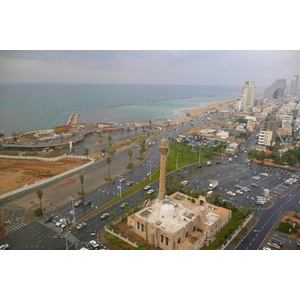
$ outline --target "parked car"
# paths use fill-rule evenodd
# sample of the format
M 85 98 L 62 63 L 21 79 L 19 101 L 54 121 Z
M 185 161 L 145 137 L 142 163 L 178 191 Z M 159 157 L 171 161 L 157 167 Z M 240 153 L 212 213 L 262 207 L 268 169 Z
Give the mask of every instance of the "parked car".
M 150 190 L 149 189 L 147 193 L 150 194 L 154 193 L 154 191 L 155 190 L 151 189 Z
M 251 186 L 257 187 L 259 186 L 255 183 L 251 183 Z
M 56 224 L 56 226 L 60 227 L 58 226 L 60 226 L 67 221 L 65 218 L 61 218 Z
M 296 242 L 297 246 L 300 246 L 300 239 L 297 239 Z
M 52 216 L 49 216 L 45 217 L 44 223 L 46 224 L 50 222 L 52 222 L 53 218 Z
M 271 250 L 271 248 L 267 247 L 263 247 L 263 250 Z
M 237 195 L 231 191 L 227 191 L 227 194 L 233 196 Z
M 242 195 L 243 193 L 241 190 L 237 190 L 236 193 Z
M 152 174 L 149 172 L 145 175 L 148 177 Z
M 181 181 L 181 183 L 184 185 L 186 185 L 190 182 L 186 181 Z
M 109 214 L 107 213 L 105 213 L 101 215 L 100 218 L 103 219 L 110 217 L 109 216 Z
M 123 208 L 129 204 L 125 202 L 126 203 L 123 203 L 119 206 L 122 208 Z
M 262 177 L 259 176 L 253 176 L 252 179 L 258 180 Z
M 219 161 L 217 161 L 216 164 L 221 164 L 221 162 Z
M 241 190 L 243 192 L 247 192 L 251 190 L 250 188 L 246 187 L 242 187 Z
M 94 230 L 92 231 L 91 232 L 91 236 L 95 236 L 96 235 L 96 231 Z
M 9 244 L 4 244 L 0 246 L 0 250 L 8 250 L 9 248 Z
M 85 208 L 86 207 L 91 205 L 92 203 L 93 202 L 89 200 L 85 202 L 84 203 Z
M 270 176 L 266 173 L 260 173 L 260 175 L 268 177 L 266 176 Z
M 146 186 L 145 185 L 144 190 L 149 190 L 150 188 L 149 184 L 148 186 Z
M 77 225 L 76 228 L 77 229 L 79 230 L 80 229 L 88 225 L 85 223 L 81 223 Z
M 234 187 L 239 189 L 243 188 L 239 185 L 237 183 Z

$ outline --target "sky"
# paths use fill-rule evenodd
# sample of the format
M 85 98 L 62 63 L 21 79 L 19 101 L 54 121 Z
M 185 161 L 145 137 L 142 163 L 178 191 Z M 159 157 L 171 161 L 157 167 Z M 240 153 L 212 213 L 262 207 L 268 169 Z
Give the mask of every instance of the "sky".
M 288 85 L 293 75 L 300 75 L 300 50 L 294 50 L 180 50 L 58 50 L 5 50 L 0 52 L 0 82 L 45 83 L 106 83 L 139 84 L 211 85 L 240 86 L 246 81 L 255 81 L 257 86 L 268 86 L 278 78 L 286 78 Z

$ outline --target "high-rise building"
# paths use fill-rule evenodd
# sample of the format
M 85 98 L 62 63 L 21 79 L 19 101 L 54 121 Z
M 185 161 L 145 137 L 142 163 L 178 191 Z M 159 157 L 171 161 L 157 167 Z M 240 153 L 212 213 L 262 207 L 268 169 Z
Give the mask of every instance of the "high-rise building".
M 253 81 L 246 81 L 242 88 L 242 96 L 243 96 L 245 101 L 245 105 L 252 107 L 255 105 L 255 82 Z
M 272 83 L 265 91 L 264 96 L 265 98 L 276 99 L 281 99 L 283 98 L 286 85 L 286 79 L 276 79 L 276 82 Z
M 298 75 L 294 75 L 290 85 L 290 89 L 289 94 L 292 95 L 296 95 L 298 89 L 298 85 L 299 79 Z

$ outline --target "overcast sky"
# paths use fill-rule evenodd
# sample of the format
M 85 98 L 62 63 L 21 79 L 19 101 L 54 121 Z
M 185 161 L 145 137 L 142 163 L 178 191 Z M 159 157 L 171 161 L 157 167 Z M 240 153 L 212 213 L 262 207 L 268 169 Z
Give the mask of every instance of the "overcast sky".
M 76 50 L 70 51 L 9 51 L 0 51 L 0 82 L 24 82 L 29 83 L 33 82 L 54 83 L 94 83 L 169 84 L 198 85 L 233 85 L 238 86 L 249 80 L 255 81 L 257 86 L 268 86 L 277 78 L 286 78 L 288 84 L 293 75 L 298 75 L 300 71 L 300 51 L 294 50 L 289 51 L 283 50 L 258 51 L 254 50 L 185 50 L 181 51 L 171 50 L 139 50 L 118 50 L 80 51 Z

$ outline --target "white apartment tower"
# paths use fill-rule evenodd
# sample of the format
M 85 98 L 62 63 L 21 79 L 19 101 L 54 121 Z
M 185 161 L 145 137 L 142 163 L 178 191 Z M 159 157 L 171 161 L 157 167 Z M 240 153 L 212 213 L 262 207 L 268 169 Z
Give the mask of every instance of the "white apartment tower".
M 252 107 L 255 105 L 255 82 L 253 81 L 246 81 L 242 88 L 242 96 L 244 97 L 245 105 Z

